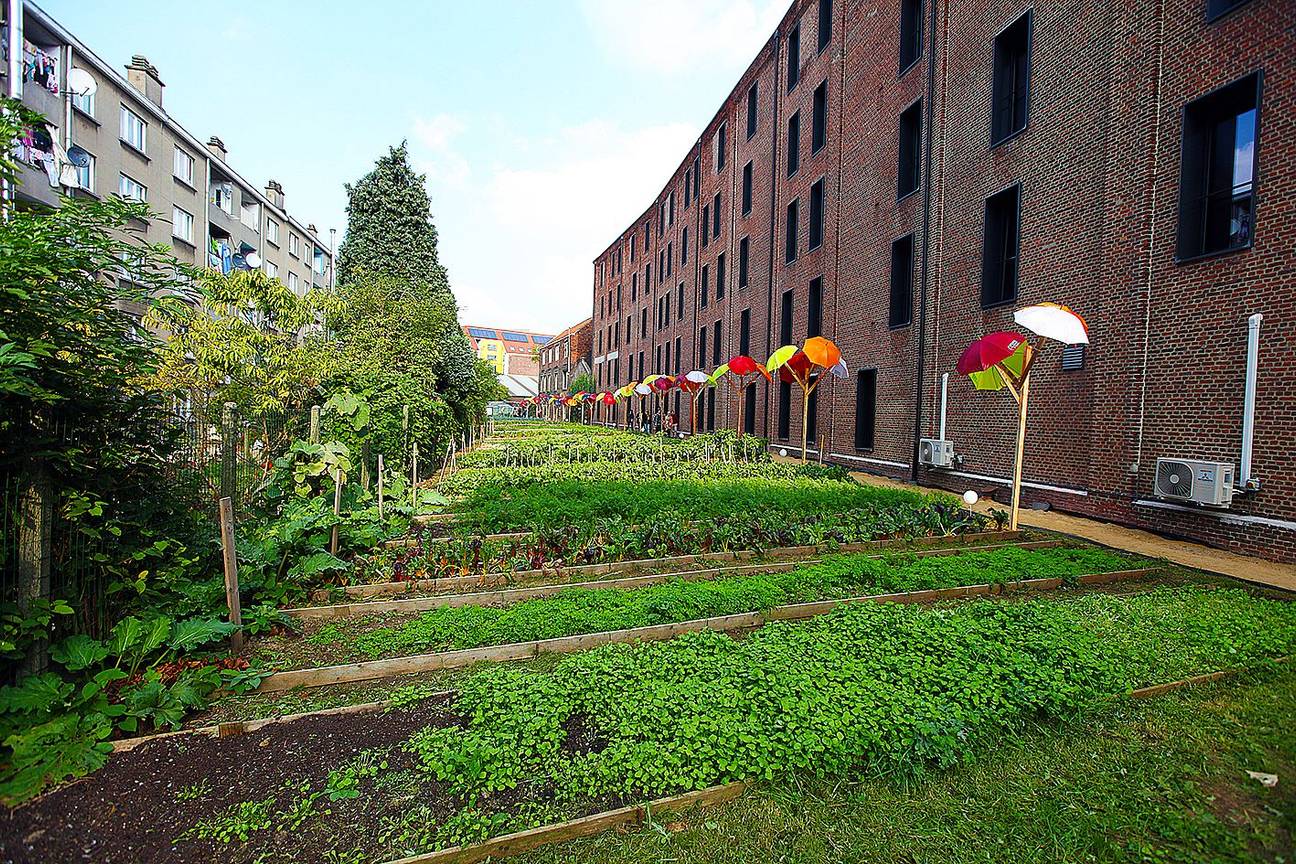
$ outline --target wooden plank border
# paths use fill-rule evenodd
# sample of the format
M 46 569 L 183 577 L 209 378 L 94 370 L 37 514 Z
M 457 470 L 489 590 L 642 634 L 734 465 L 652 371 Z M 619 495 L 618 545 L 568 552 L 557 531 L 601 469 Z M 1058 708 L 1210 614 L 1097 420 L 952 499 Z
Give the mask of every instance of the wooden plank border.
M 655 585 L 673 580 L 704 581 L 726 576 L 757 572 L 771 573 L 788 571 L 803 566 L 820 562 L 819 557 L 792 561 L 739 565 L 578 582 L 560 582 L 529 586 L 395 600 L 380 600 L 284 609 L 283 613 L 301 620 L 328 620 L 366 614 L 413 613 L 437 608 L 508 604 L 550 596 L 566 589 L 623 590 Z M 1063 539 L 973 546 L 954 546 L 914 551 L 917 557 L 940 557 L 975 551 L 988 551 L 1008 548 L 1031 549 L 1053 548 L 1065 545 Z M 869 557 L 882 558 L 885 553 Z
M 665 640 L 689 632 L 753 629 L 775 620 L 798 620 L 825 614 L 842 605 L 865 602 L 923 603 L 1020 591 L 1054 591 L 1065 583 L 1061 578 L 1047 578 L 1000 585 L 987 584 L 878 595 L 869 595 L 781 606 L 762 612 L 751 612 L 613 631 L 607 631 L 548 639 L 431 653 L 274 673 L 263 680 L 258 692 L 272 692 L 300 687 L 313 687 L 372 680 L 443 669 L 460 668 L 480 662 L 504 662 L 533 659 L 543 653 L 572 653 L 611 643 Z M 1160 566 L 1080 576 L 1075 581 L 1082 586 L 1138 579 L 1160 571 Z
M 1025 532 L 984 532 L 935 538 L 884 540 L 834 546 L 813 546 L 779 547 L 767 550 L 744 550 L 603 563 L 522 571 L 508 571 L 431 579 L 376 583 L 348 586 L 344 590 L 349 597 L 366 597 L 389 596 L 416 591 L 454 590 L 463 587 L 480 589 L 496 583 L 506 586 L 559 576 L 604 575 L 615 573 L 629 573 L 648 567 L 683 565 L 714 561 L 742 561 L 761 556 L 776 558 L 892 549 L 900 551 L 979 545 L 989 543 L 1021 540 Z
M 475 864 L 488 858 L 497 859 L 512 856 L 546 845 L 595 835 L 614 828 L 643 825 L 651 815 L 727 803 L 739 797 L 748 789 L 748 784 L 741 781 L 602 812 L 564 822 L 506 835 L 468 847 L 453 847 L 430 853 L 401 858 L 388 864 Z

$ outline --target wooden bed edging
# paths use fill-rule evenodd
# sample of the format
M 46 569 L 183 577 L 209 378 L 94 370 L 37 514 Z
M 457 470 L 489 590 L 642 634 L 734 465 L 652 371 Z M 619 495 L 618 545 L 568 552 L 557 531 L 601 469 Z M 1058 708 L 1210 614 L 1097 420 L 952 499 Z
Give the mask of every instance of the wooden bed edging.
M 987 584 L 878 595 L 869 595 L 781 606 L 762 612 L 748 612 L 708 618 L 547 639 L 422 654 L 274 673 L 263 680 L 257 692 L 271 692 L 299 687 L 313 687 L 379 679 L 441 669 L 460 668 L 480 662 L 503 662 L 533 659 L 544 653 L 576 653 L 606 644 L 665 640 L 690 632 L 754 629 L 774 620 L 798 620 L 825 614 L 842 605 L 865 602 L 922 603 L 1019 591 L 1050 591 L 1061 587 L 1066 581 L 1060 578 L 1046 578 L 1003 584 Z M 1140 578 L 1159 571 L 1160 566 L 1080 576 L 1075 581 L 1081 585 L 1094 585 Z
M 791 561 L 749 564 L 578 582 L 563 582 L 453 594 L 449 593 L 409 599 L 369 601 L 283 609 L 283 613 L 301 620 L 325 620 L 359 615 L 398 612 L 414 613 L 442 607 L 506 604 L 550 596 L 566 589 L 612 590 L 643 587 L 678 579 L 684 581 L 704 581 L 727 575 L 740 575 L 750 572 L 784 572 L 823 560 L 816 558 Z M 915 555 L 921 557 L 937 557 L 957 554 L 967 551 L 986 551 L 1010 548 L 1029 550 L 1060 547 L 1066 543 L 1062 539 L 972 546 L 955 545 L 915 551 Z M 884 553 L 870 557 L 881 558 Z
M 743 561 L 759 556 L 782 557 L 808 556 L 825 552 L 844 553 L 877 550 L 896 549 L 900 551 L 951 546 L 975 545 L 988 542 L 1021 540 L 1025 532 L 995 531 L 930 538 L 883 540 L 833 546 L 778 547 L 763 551 L 745 550 L 643 559 L 566 567 L 554 567 L 523 571 L 508 571 L 431 579 L 376 583 L 348 586 L 344 590 L 349 597 L 388 596 L 415 591 L 453 589 L 463 586 L 482 588 L 493 582 L 511 583 L 563 575 L 603 575 L 622 572 L 629 573 L 645 567 L 682 565 L 708 561 Z
M 438 851 L 399 859 L 387 864 L 474 864 L 489 858 L 504 858 L 535 849 L 541 846 L 595 835 L 614 828 L 643 825 L 652 814 L 685 810 L 695 806 L 702 807 L 729 802 L 741 796 L 748 788 L 748 783 L 740 781 L 656 800 L 645 804 L 633 805 L 572 820 L 506 835 L 468 847 L 453 847 Z

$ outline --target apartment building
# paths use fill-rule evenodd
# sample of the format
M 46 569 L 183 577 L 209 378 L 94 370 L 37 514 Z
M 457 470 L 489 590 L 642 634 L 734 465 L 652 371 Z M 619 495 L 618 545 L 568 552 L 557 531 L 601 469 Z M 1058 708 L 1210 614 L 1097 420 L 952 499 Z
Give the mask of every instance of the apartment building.
M 574 381 L 583 374 L 590 374 L 590 355 L 592 335 L 592 319 L 587 319 L 562 331 L 540 350 L 540 364 L 539 387 L 541 393 L 565 393 L 569 391 Z
M 15 195 L 16 206 L 54 207 L 63 195 L 98 197 L 117 195 L 146 202 L 154 216 L 136 228 L 147 242 L 167 244 L 181 262 L 225 270 L 259 267 L 298 293 L 333 283 L 333 240 L 324 241 L 313 224 L 303 223 L 286 210 L 284 188 L 272 179 L 259 188 L 237 172 L 221 139 L 211 135 L 204 144 L 165 111 L 163 76 L 144 56 L 136 55 L 120 73 L 32 2 L 22 6 L 20 82 L 15 83 L 4 65 L 5 92 L 20 91 L 21 101 L 48 121 L 19 145 L 20 175 Z M 72 92 L 68 79 L 86 75 L 96 83 L 92 94 Z
M 650 374 L 713 368 L 740 352 L 764 360 L 776 347 L 822 333 L 842 347 L 851 378 L 824 382 L 810 408 L 809 457 L 944 487 L 1002 496 L 1012 469 L 1016 406 L 1001 394 L 975 392 L 953 369 L 969 341 L 994 330 L 1013 329 L 1012 310 L 1039 301 L 1066 302 L 1088 319 L 1091 346 L 1049 349 L 1035 369 L 1025 461 L 1025 500 L 1284 560 L 1296 560 L 1296 468 L 1287 451 L 1296 428 L 1296 234 L 1296 81 L 1296 34 L 1289 0 L 966 0 L 796 0 L 654 201 L 593 261 L 594 374 L 607 390 Z M 762 381 L 744 391 L 746 429 L 795 454 L 802 440 L 799 391 Z M 732 426 L 737 402 L 722 388 L 700 402 L 699 429 Z M 1175 489 L 1164 459 L 1190 466 L 1198 479 L 1234 474 L 1226 490 Z M 953 443 L 954 457 L 946 464 L 921 442 L 940 437 Z
M 475 325 L 464 325 L 462 329 L 476 355 L 493 366 L 499 375 L 521 376 L 525 378 L 538 378 L 540 371 L 540 351 L 555 337 L 550 334 L 543 334 L 526 330 L 517 330 Z

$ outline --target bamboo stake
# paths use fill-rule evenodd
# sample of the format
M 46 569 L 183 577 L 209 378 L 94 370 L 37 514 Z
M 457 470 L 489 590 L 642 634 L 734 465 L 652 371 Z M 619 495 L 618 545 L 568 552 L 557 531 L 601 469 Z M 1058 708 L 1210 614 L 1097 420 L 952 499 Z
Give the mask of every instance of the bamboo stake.
M 416 507 L 417 503 L 418 469 L 418 445 L 415 441 L 412 446 L 412 464 L 411 469 L 412 473 L 411 494 L 411 505 Z
M 343 474 L 340 469 L 334 473 L 335 489 L 333 512 L 335 519 L 340 517 L 340 512 L 343 478 Z M 330 549 L 331 554 L 337 555 L 339 540 L 339 526 L 335 523 L 332 528 L 331 536 Z
M 384 512 L 384 462 L 383 455 L 379 454 L 377 458 L 377 484 L 378 506 L 380 521 L 385 521 Z
M 222 497 L 219 502 L 220 521 L 226 594 L 230 622 L 239 628 L 231 634 L 231 648 L 237 654 L 243 649 L 244 637 L 242 630 L 241 607 L 237 569 L 237 557 L 235 545 L 234 520 L 232 500 L 228 497 Z

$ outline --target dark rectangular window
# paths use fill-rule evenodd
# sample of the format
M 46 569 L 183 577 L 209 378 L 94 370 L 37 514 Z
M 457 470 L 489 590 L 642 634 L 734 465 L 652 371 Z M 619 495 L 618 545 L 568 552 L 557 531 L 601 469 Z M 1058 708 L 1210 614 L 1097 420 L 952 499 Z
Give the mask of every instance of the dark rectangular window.
M 710 220 L 710 205 L 705 205 L 702 210 L 701 229 L 702 233 L 701 240 L 701 247 L 705 249 L 709 242 Z
M 712 217 L 713 222 L 712 227 L 712 233 L 715 239 L 719 239 L 721 231 L 721 196 L 718 191 L 714 198 L 713 204 Z
M 664 346 L 664 362 L 662 368 L 662 374 L 670 374 L 672 368 L 671 357 L 671 344 L 668 340 Z
M 681 265 L 686 265 L 688 260 L 688 229 L 686 225 L 682 230 L 681 243 Z
M 709 265 L 703 265 L 701 272 L 700 305 L 703 309 L 707 307 L 709 300 Z
M 716 264 L 716 283 L 715 296 L 718 301 L 724 298 L 726 285 L 726 257 L 723 252 L 717 257 Z
M 634 302 L 637 298 L 637 273 L 632 274 L 632 280 L 631 301 Z
M 758 84 L 754 82 L 749 89 L 747 96 L 747 130 L 746 134 L 748 141 L 755 136 L 757 130 L 758 108 Z
M 707 431 L 715 431 L 716 397 L 716 391 L 714 387 L 707 390 Z
M 922 54 L 923 46 L 923 0 L 901 0 L 900 24 L 899 29 L 900 38 L 899 49 L 899 68 L 902 73 L 914 64 Z
M 685 282 L 680 282 L 677 289 L 677 316 L 681 319 L 683 318 L 685 311 Z
M 1184 123 L 1182 149 L 1177 257 L 1182 260 L 1202 255 L 1249 247 L 1253 243 L 1257 125 L 1261 82 L 1258 72 L 1186 105 L 1183 113 Z
M 793 291 L 789 289 L 784 291 L 781 298 L 780 321 L 780 347 L 792 343 L 793 323 Z
M 636 258 L 637 234 L 633 233 L 632 232 L 630 240 L 630 255 L 632 263 L 634 263 Z
M 641 309 L 641 315 L 640 338 L 646 338 L 647 328 L 647 307 Z
M 692 186 L 691 179 L 691 168 L 685 170 L 686 172 L 684 178 L 684 210 L 690 206 Z
M 727 142 L 727 124 L 721 124 L 716 135 L 716 155 L 715 160 L 717 173 L 725 167 L 726 162 Z
M 699 188 L 700 176 L 700 157 L 696 157 L 693 168 L 693 198 L 700 200 Z
M 1250 0 L 1208 0 L 1207 7 L 1207 20 L 1212 21 L 1243 5 Z
M 722 321 L 716 320 L 713 326 L 713 352 L 712 361 L 715 366 L 720 365 L 722 348 Z
M 994 47 L 992 114 L 992 145 L 1026 128 L 1029 102 L 1030 55 L 1032 20 L 1032 12 L 1028 10 L 995 38 Z
M 789 33 L 787 41 L 787 64 L 786 68 L 787 88 L 789 92 L 795 87 L 799 80 L 800 70 L 800 30 L 798 26 Z
M 823 148 L 826 142 L 827 106 L 827 79 L 816 88 L 813 98 L 812 137 L 812 154 L 817 153 Z
M 670 323 L 671 309 L 670 297 L 669 292 L 662 298 L 663 303 L 663 328 L 668 327 Z
M 893 328 L 902 327 L 910 324 L 912 320 L 912 289 L 914 257 L 913 235 L 909 234 L 894 241 L 891 247 L 889 315 L 889 326 Z
M 819 0 L 818 15 L 818 51 L 822 52 L 827 46 L 831 40 L 832 34 L 832 0 Z
M 707 362 L 707 350 L 708 328 L 704 326 L 699 329 L 698 342 L 698 361 L 699 367 L 705 366 Z
M 654 374 L 659 374 L 659 372 L 662 368 L 662 347 L 660 345 L 655 346 L 654 355 Z
M 682 348 L 681 337 L 677 336 L 675 340 L 675 373 L 679 374 L 681 369 L 682 361 Z
M 787 208 L 785 226 L 785 260 L 787 264 L 796 260 L 798 253 L 798 242 L 799 200 L 791 201 Z
M 742 213 L 745 217 L 750 213 L 752 208 L 753 188 L 753 163 L 749 161 L 744 167 L 742 177 L 742 190 L 741 195 L 742 209 Z
M 792 176 L 799 170 L 800 154 L 799 148 L 800 128 L 800 116 L 798 111 L 789 118 L 787 128 L 787 176 Z
M 749 281 L 749 238 L 745 237 L 740 240 L 739 249 L 738 276 L 738 286 L 740 290 L 748 287 Z
M 751 316 L 750 309 L 744 309 L 740 315 L 738 355 L 748 355 L 750 351 L 750 320 Z
M 825 180 L 821 179 L 813 184 L 810 191 L 808 237 L 808 249 L 813 250 L 819 247 L 823 241 L 824 205 Z
M 987 199 L 985 207 L 982 289 L 982 306 L 990 306 L 1011 301 L 1017 297 L 1020 241 L 1020 185 L 1015 185 Z
M 868 369 L 857 372 L 857 383 L 855 413 L 855 428 L 854 445 L 856 450 L 873 450 L 875 441 L 876 393 L 877 369 Z
M 921 100 L 915 102 L 901 113 L 898 123 L 898 153 L 897 198 L 902 198 L 918 189 L 920 180 L 921 130 Z
M 652 269 L 652 264 L 650 263 L 645 265 L 645 288 L 644 292 L 646 297 L 652 289 L 652 281 L 651 277 Z
M 673 226 L 675 219 L 675 193 L 673 189 L 669 194 L 668 198 L 669 218 L 669 225 Z
M 807 338 L 822 336 L 822 277 L 813 278 L 809 285 L 807 309 Z
M 790 431 L 791 387 L 790 383 L 780 381 L 779 386 L 777 425 L 777 438 L 781 440 L 788 440 Z
M 802 397 L 808 399 L 806 409 L 806 420 L 807 444 L 814 444 L 817 440 L 817 413 L 818 391 L 810 393 L 808 397 Z
M 745 402 L 743 423 L 745 434 L 754 434 L 755 432 L 757 385 L 756 381 L 748 384 L 744 396 Z
M 665 254 L 665 268 L 663 278 L 667 278 L 671 276 L 673 263 L 673 242 L 667 244 L 667 248 Z

